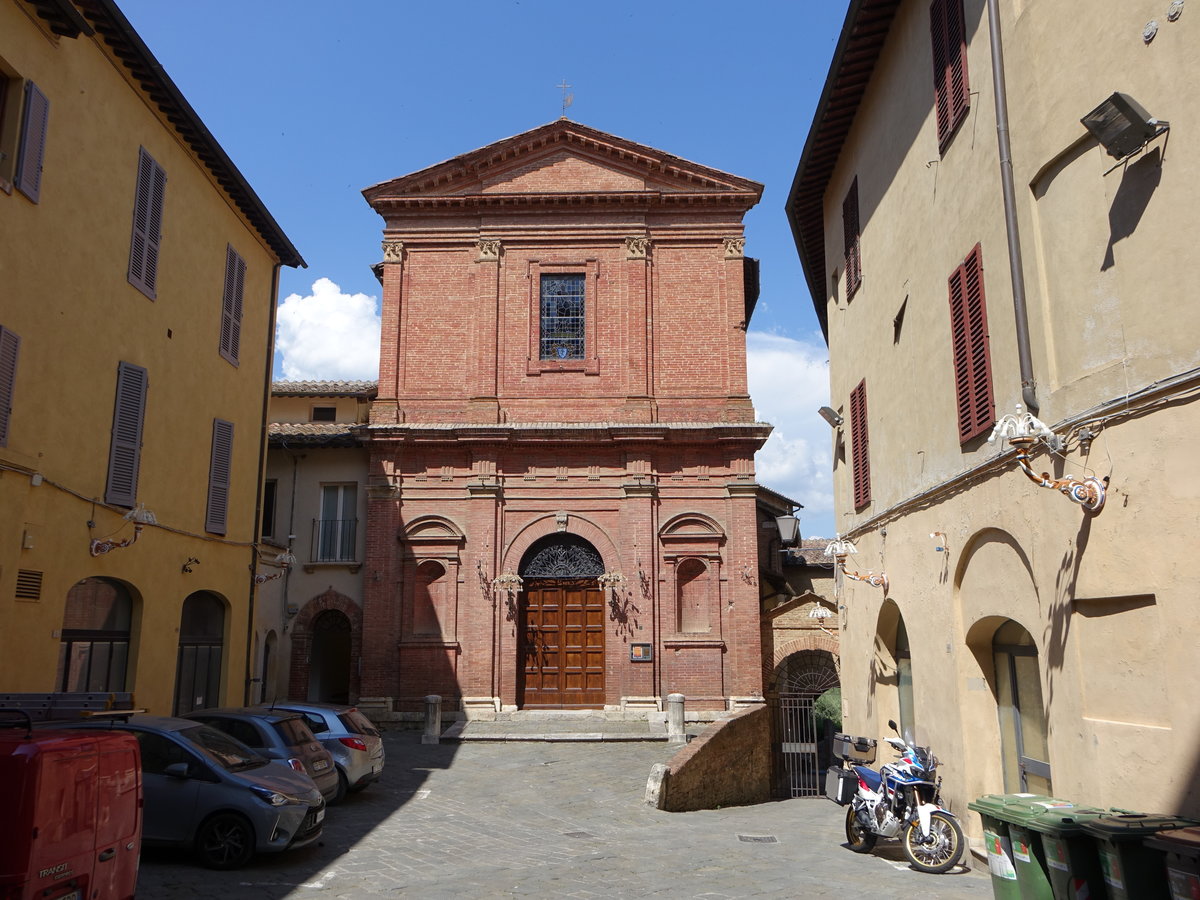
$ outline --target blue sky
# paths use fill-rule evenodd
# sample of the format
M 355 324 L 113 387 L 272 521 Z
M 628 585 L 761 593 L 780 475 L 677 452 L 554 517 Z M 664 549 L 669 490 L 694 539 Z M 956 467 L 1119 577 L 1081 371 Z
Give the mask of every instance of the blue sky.
M 560 81 L 571 84 L 570 119 L 766 185 L 762 203 L 747 215 L 747 254 L 762 260 L 762 294 L 748 334 L 751 391 L 759 416 L 777 429 L 757 460 L 759 481 L 803 503 L 803 534 L 831 536 L 834 530 L 830 481 L 831 434 L 814 411 L 827 402 L 826 354 L 783 208 L 846 11 L 845 0 L 777 0 L 593 3 L 540 0 L 462 0 L 453 4 L 359 0 L 341 5 L 302 0 L 207 0 L 200 3 L 117 0 L 126 15 L 304 256 L 309 268 L 282 271 L 276 378 L 374 378 L 377 357 L 379 286 L 368 267 L 379 260 L 382 222 L 361 198 L 362 189 L 546 123 L 562 115 Z

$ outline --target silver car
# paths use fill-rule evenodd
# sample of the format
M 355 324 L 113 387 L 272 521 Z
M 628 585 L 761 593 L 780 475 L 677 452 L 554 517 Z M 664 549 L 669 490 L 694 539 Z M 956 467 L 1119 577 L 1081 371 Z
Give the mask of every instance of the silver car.
M 384 749 L 380 732 L 365 715 L 352 706 L 304 701 L 282 701 L 274 704 L 272 708 L 300 713 L 315 736 L 332 755 L 338 771 L 338 791 L 329 802 L 336 803 L 348 793 L 361 790 L 381 775 L 384 765 Z
M 124 730 L 133 733 L 140 744 L 144 794 L 143 844 L 191 847 L 202 864 L 215 869 L 232 869 L 246 864 L 256 852 L 267 853 L 305 846 L 321 837 L 326 804 L 310 777 L 270 760 L 224 733 L 192 720 L 134 714 L 127 720 L 54 723 L 58 727 Z

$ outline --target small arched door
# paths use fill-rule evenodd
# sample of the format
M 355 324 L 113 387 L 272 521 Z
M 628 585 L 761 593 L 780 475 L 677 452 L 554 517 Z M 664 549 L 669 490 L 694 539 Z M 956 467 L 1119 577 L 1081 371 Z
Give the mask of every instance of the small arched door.
M 131 594 L 120 582 L 101 577 L 86 578 L 72 586 L 67 595 L 62 629 L 56 686 L 56 690 L 69 692 L 124 691 L 126 687 L 133 604 Z
M 523 558 L 519 572 L 524 582 L 519 602 L 518 642 L 518 693 L 523 708 L 601 708 L 605 701 L 605 603 L 596 578 L 604 572 L 602 557 L 588 541 L 573 535 L 556 533 L 533 544 Z
M 311 701 L 334 703 L 349 703 L 349 697 L 352 633 L 351 624 L 347 616 L 339 610 L 327 609 L 319 614 L 313 622 L 307 699 Z
M 1042 696 L 1037 647 L 1030 633 L 1017 622 L 1010 620 L 996 630 L 992 646 L 995 671 L 1005 792 L 1027 792 L 1052 796 L 1051 770 L 1049 760 L 1047 725 Z
M 185 598 L 181 616 L 174 709 L 176 716 L 193 710 L 219 706 L 224 634 L 224 602 L 212 593 L 200 591 Z

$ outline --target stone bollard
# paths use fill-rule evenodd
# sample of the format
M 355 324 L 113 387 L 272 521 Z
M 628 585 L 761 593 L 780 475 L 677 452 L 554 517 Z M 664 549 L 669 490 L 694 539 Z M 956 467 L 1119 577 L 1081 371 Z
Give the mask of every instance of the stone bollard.
M 685 696 L 679 693 L 670 693 L 667 698 L 667 731 L 669 743 L 687 743 L 687 736 L 684 729 L 684 708 Z
M 422 744 L 439 744 L 441 731 L 441 695 L 426 695 L 425 700 L 425 723 L 424 732 L 421 739 Z

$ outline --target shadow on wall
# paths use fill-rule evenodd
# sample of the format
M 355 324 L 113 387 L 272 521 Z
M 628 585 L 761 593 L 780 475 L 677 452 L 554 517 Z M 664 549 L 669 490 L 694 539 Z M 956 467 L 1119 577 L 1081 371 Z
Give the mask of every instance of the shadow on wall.
M 1141 159 L 1125 168 L 1108 214 L 1110 234 L 1100 271 L 1106 271 L 1115 265 L 1114 247 L 1117 242 L 1132 235 L 1138 226 L 1162 177 L 1162 154 L 1160 148 L 1156 148 Z

